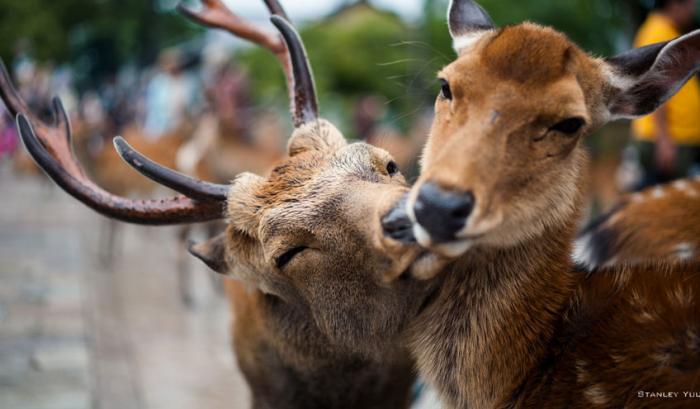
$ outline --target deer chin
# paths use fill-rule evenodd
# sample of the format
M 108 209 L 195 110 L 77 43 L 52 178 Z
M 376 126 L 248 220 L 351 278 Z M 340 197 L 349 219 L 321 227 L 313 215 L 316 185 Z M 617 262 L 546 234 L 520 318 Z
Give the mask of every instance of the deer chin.
M 450 258 L 456 258 L 463 254 L 473 247 L 474 240 L 469 238 L 461 239 L 455 239 L 454 241 L 438 243 L 435 244 L 429 232 L 423 228 L 417 221 L 413 226 L 413 232 L 417 242 L 423 247 L 442 256 Z
M 418 280 L 426 281 L 431 279 L 438 275 L 445 267 L 451 259 L 451 257 L 446 257 L 436 252 L 424 250 L 413 263 L 407 272 L 411 274 L 410 275 Z

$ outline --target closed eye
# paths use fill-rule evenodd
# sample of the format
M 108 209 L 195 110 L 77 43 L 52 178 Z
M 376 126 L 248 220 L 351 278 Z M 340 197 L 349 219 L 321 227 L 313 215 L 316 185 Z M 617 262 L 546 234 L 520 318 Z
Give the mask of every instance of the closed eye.
M 305 246 L 299 246 L 290 249 L 275 259 L 275 264 L 277 268 L 282 269 L 297 255 L 307 249 L 309 248 Z

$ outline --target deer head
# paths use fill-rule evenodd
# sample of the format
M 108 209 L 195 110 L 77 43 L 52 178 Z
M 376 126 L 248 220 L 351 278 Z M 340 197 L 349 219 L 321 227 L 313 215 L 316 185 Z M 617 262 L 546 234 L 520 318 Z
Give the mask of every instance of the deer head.
M 586 154 L 581 141 L 592 130 L 616 118 L 632 118 L 651 113 L 675 93 L 700 67 L 700 30 L 671 41 L 634 50 L 609 59 L 593 58 L 555 30 L 528 23 L 497 29 L 484 10 L 471 0 L 453 0 L 449 13 L 449 25 L 458 57 L 438 74 L 441 90 L 435 104 L 435 119 L 423 155 L 421 176 L 413 188 L 407 202 L 406 214 L 414 224 L 414 233 L 420 244 L 446 256 L 456 257 L 475 245 L 509 247 L 538 236 L 546 229 L 567 224 L 575 220 L 584 189 L 583 169 L 586 163 Z
M 224 234 L 206 243 L 192 247 L 192 252 L 216 270 L 251 284 L 284 303 L 303 307 L 332 344 L 354 351 L 359 349 L 379 350 L 393 340 L 417 309 L 415 301 L 425 295 L 425 289 L 407 277 L 412 264 L 419 256 L 419 249 L 383 237 L 379 221 L 408 190 L 405 181 L 392 157 L 386 151 L 364 143 L 348 144 L 342 134 L 328 121 L 316 119 L 315 108 L 308 119 L 297 128 L 288 143 L 288 159 L 279 164 L 267 178 L 247 173 L 239 175 L 229 189 L 226 213 L 230 225 Z M 300 43 L 291 28 L 280 18 L 276 22 L 284 35 L 291 53 L 303 54 Z
M 248 173 L 238 175 L 228 186 L 199 181 L 158 165 L 136 151 L 123 138 L 115 137 L 115 146 L 121 157 L 131 166 L 149 178 L 184 195 L 159 201 L 135 201 L 105 193 L 86 177 L 71 152 L 68 120 L 57 102 L 58 122 L 54 125 L 45 124 L 30 115 L 12 88 L 6 75 L 2 77 L 3 98 L 19 112 L 18 123 L 22 139 L 31 155 L 56 183 L 79 200 L 109 217 L 132 223 L 169 224 L 224 219 L 229 223 L 225 233 L 207 242 L 191 246 L 191 252 L 218 272 L 236 278 L 261 291 L 268 297 L 270 307 L 305 315 L 336 349 L 350 353 L 377 357 L 398 336 L 410 315 L 415 314 L 429 288 L 411 279 L 409 270 L 420 268 L 423 252 L 416 244 L 404 244 L 384 236 L 380 227 L 380 216 L 386 214 L 398 199 L 408 193 L 408 187 L 396 164 L 387 152 L 364 143 L 348 144 L 340 132 L 329 122 L 319 118 L 312 76 L 303 46 L 297 32 L 283 17 L 273 16 L 271 20 L 281 33 L 288 56 L 292 111 L 296 128 L 288 144 L 289 157 L 277 166 L 267 178 Z M 294 325 L 283 321 L 280 326 Z

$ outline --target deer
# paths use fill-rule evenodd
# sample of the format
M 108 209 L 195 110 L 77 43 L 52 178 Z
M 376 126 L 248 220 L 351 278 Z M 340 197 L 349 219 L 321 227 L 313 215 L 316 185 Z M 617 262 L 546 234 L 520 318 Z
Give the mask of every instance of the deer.
M 579 234 L 576 240 L 574 257 L 576 261 L 590 270 L 617 264 L 641 264 L 654 260 L 665 260 L 672 262 L 700 261 L 700 177 L 678 180 L 668 184 L 648 188 L 642 191 L 626 194 L 607 212 L 587 224 Z
M 585 201 L 587 154 L 581 140 L 591 131 L 612 120 L 649 114 L 677 91 L 700 67 L 700 30 L 675 39 L 608 58 L 591 57 L 560 32 L 528 22 L 497 29 L 487 12 L 472 0 L 452 0 L 448 14 L 449 28 L 458 57 L 439 72 L 440 93 L 435 102 L 435 118 L 423 153 L 421 173 L 411 192 L 381 219 L 386 236 L 415 241 L 449 263 L 421 269 L 420 276 L 427 284 L 439 279 L 438 288 L 409 325 L 407 341 L 422 376 L 435 387 L 446 408 L 575 408 L 698 407 L 700 364 L 700 266 L 696 263 L 669 263 L 663 260 L 636 265 L 611 266 L 588 273 L 577 267 L 571 257 L 575 235 Z
M 202 181 L 159 165 L 136 151 L 121 137 L 114 140 L 116 150 L 128 165 L 160 184 L 181 194 L 158 200 L 133 200 L 106 192 L 86 176 L 71 149 L 70 124 L 58 98 L 54 102 L 55 122 L 46 124 L 30 112 L 8 83 L 0 83 L 1 98 L 20 112 L 17 119 L 20 136 L 28 152 L 55 183 L 80 202 L 106 217 L 128 223 L 147 225 L 171 225 L 226 220 L 227 231 L 207 241 L 189 246 L 191 252 L 213 270 L 239 282 L 226 287 L 234 317 L 233 343 L 238 363 L 251 389 L 254 408 L 407 408 L 414 375 L 413 364 L 400 338 L 407 322 L 420 308 L 419 300 L 428 297 L 432 288 L 413 278 L 422 265 L 431 266 L 433 257 L 415 244 L 386 239 L 379 220 L 409 189 L 393 158 L 385 151 L 364 143 L 349 144 L 337 128 L 319 116 L 312 75 L 301 38 L 291 24 L 281 15 L 277 1 L 266 0 L 274 24 L 280 32 L 282 39 L 238 18 L 230 18 L 234 31 L 253 37 L 258 44 L 273 44 L 286 52 L 281 57 L 290 93 L 291 109 L 295 130 L 288 143 L 288 155 L 265 177 L 249 173 L 238 174 L 229 185 Z

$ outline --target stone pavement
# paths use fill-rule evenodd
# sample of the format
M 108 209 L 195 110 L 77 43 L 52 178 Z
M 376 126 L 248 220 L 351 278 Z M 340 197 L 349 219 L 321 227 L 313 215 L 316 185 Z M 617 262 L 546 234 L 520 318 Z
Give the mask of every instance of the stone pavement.
M 105 220 L 54 187 L 35 178 L 14 176 L 6 164 L 0 163 L 0 349 L 0 408 L 25 409 L 81 409 L 85 408 L 130 409 L 248 408 L 249 393 L 235 364 L 229 345 L 229 314 L 225 300 L 213 291 L 208 270 L 192 261 L 194 308 L 183 307 L 178 295 L 175 268 L 176 250 L 174 229 L 123 226 L 117 240 L 118 251 L 112 271 L 102 268 L 97 260 L 101 231 L 106 225 Z

